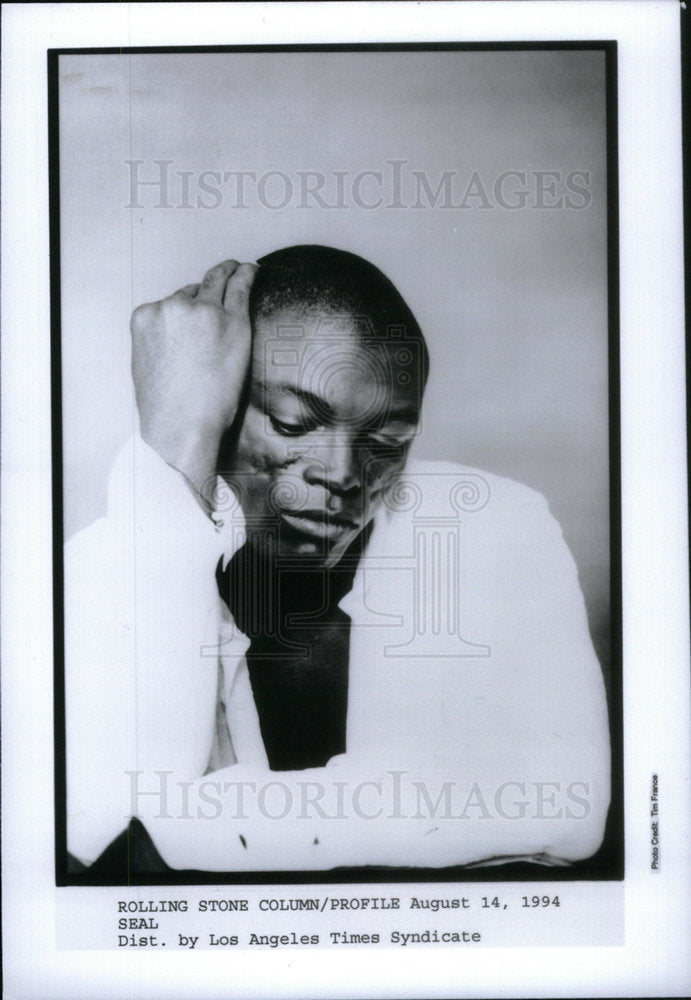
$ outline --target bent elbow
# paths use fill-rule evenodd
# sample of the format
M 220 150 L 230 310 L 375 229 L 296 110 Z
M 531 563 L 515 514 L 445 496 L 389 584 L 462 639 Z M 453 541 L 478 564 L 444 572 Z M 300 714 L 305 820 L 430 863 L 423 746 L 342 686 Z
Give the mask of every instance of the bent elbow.
M 604 839 L 610 799 L 609 790 L 609 781 L 598 787 L 586 782 L 578 784 L 578 792 L 573 791 L 573 804 L 567 809 L 565 819 L 559 824 L 558 834 L 545 849 L 546 854 L 571 862 L 586 860 L 594 855 L 602 845 Z

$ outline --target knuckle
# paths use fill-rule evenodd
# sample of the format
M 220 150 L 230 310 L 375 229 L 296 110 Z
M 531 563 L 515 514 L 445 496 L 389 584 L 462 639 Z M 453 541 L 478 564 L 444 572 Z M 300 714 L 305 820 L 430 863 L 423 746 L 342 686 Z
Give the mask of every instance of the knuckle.
M 206 323 L 204 324 L 211 322 L 218 314 L 218 307 L 213 303 L 202 301 L 194 304 L 195 314 L 201 322 Z
M 176 294 L 167 299 L 161 304 L 162 310 L 169 314 L 175 315 L 183 313 L 187 307 L 187 301 L 185 296 Z
M 153 311 L 153 304 L 146 303 L 136 307 L 132 313 L 130 323 L 132 333 L 139 334 L 144 330 L 150 321 Z
M 233 276 L 233 281 L 245 286 L 250 287 L 253 281 L 257 271 L 257 266 L 247 263 L 242 263 Z
M 202 282 L 202 286 L 206 288 L 207 287 L 223 276 L 232 269 L 237 268 L 238 264 L 236 260 L 226 260 L 209 269 L 206 273 Z

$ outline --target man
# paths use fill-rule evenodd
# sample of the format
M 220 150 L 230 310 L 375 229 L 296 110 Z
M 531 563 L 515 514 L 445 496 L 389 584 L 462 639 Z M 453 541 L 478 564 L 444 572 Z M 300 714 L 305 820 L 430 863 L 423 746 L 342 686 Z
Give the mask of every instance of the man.
M 228 261 L 210 270 L 201 282 L 133 313 L 133 374 L 141 434 L 120 455 L 110 480 L 108 516 L 71 542 L 66 565 L 66 656 L 68 847 L 81 864 L 94 863 L 136 815 L 167 866 L 210 870 L 319 869 L 343 865 L 455 865 L 516 856 L 563 862 L 591 856 L 602 839 L 609 798 L 607 715 L 599 666 L 592 650 L 575 567 L 543 499 L 517 483 L 442 462 L 406 466 L 427 374 L 427 347 L 414 317 L 388 278 L 360 257 L 323 247 L 296 247 L 271 254 L 256 265 Z

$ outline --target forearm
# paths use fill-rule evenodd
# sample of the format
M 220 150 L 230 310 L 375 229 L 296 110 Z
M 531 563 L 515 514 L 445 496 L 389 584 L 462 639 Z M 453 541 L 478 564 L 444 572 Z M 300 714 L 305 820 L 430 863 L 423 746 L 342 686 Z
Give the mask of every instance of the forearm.
M 137 812 L 167 864 L 173 868 L 217 871 L 250 870 L 322 870 L 343 866 L 446 867 L 510 856 L 543 856 L 570 861 L 592 855 L 601 841 L 606 808 L 592 782 L 577 779 L 564 783 L 511 779 L 512 769 L 499 781 L 469 764 L 413 770 L 402 764 L 364 766 L 344 759 L 338 766 L 294 772 L 273 772 L 243 767 L 230 767 L 193 782 L 178 782 L 171 774 L 140 777 Z
M 67 547 L 65 568 L 66 640 L 65 650 L 68 823 L 69 847 L 82 861 L 92 861 L 125 826 L 131 811 L 128 773 L 140 770 L 170 769 L 182 777 L 199 778 L 207 763 L 213 732 L 218 677 L 219 599 L 214 580 L 219 547 L 212 524 L 202 513 L 179 476 L 139 443 L 124 449 L 111 476 L 108 516 L 75 538 Z M 224 646 L 229 668 L 243 656 L 246 644 L 231 641 Z

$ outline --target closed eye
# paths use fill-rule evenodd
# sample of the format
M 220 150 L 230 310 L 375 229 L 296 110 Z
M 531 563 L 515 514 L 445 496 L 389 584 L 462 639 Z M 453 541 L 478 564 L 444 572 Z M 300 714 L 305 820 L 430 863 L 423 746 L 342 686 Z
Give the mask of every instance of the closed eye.
M 307 423 L 302 422 L 294 423 L 281 420 L 269 413 L 269 419 L 274 430 L 283 436 L 292 437 L 297 437 L 303 435 L 316 428 L 317 424 L 313 422 Z

